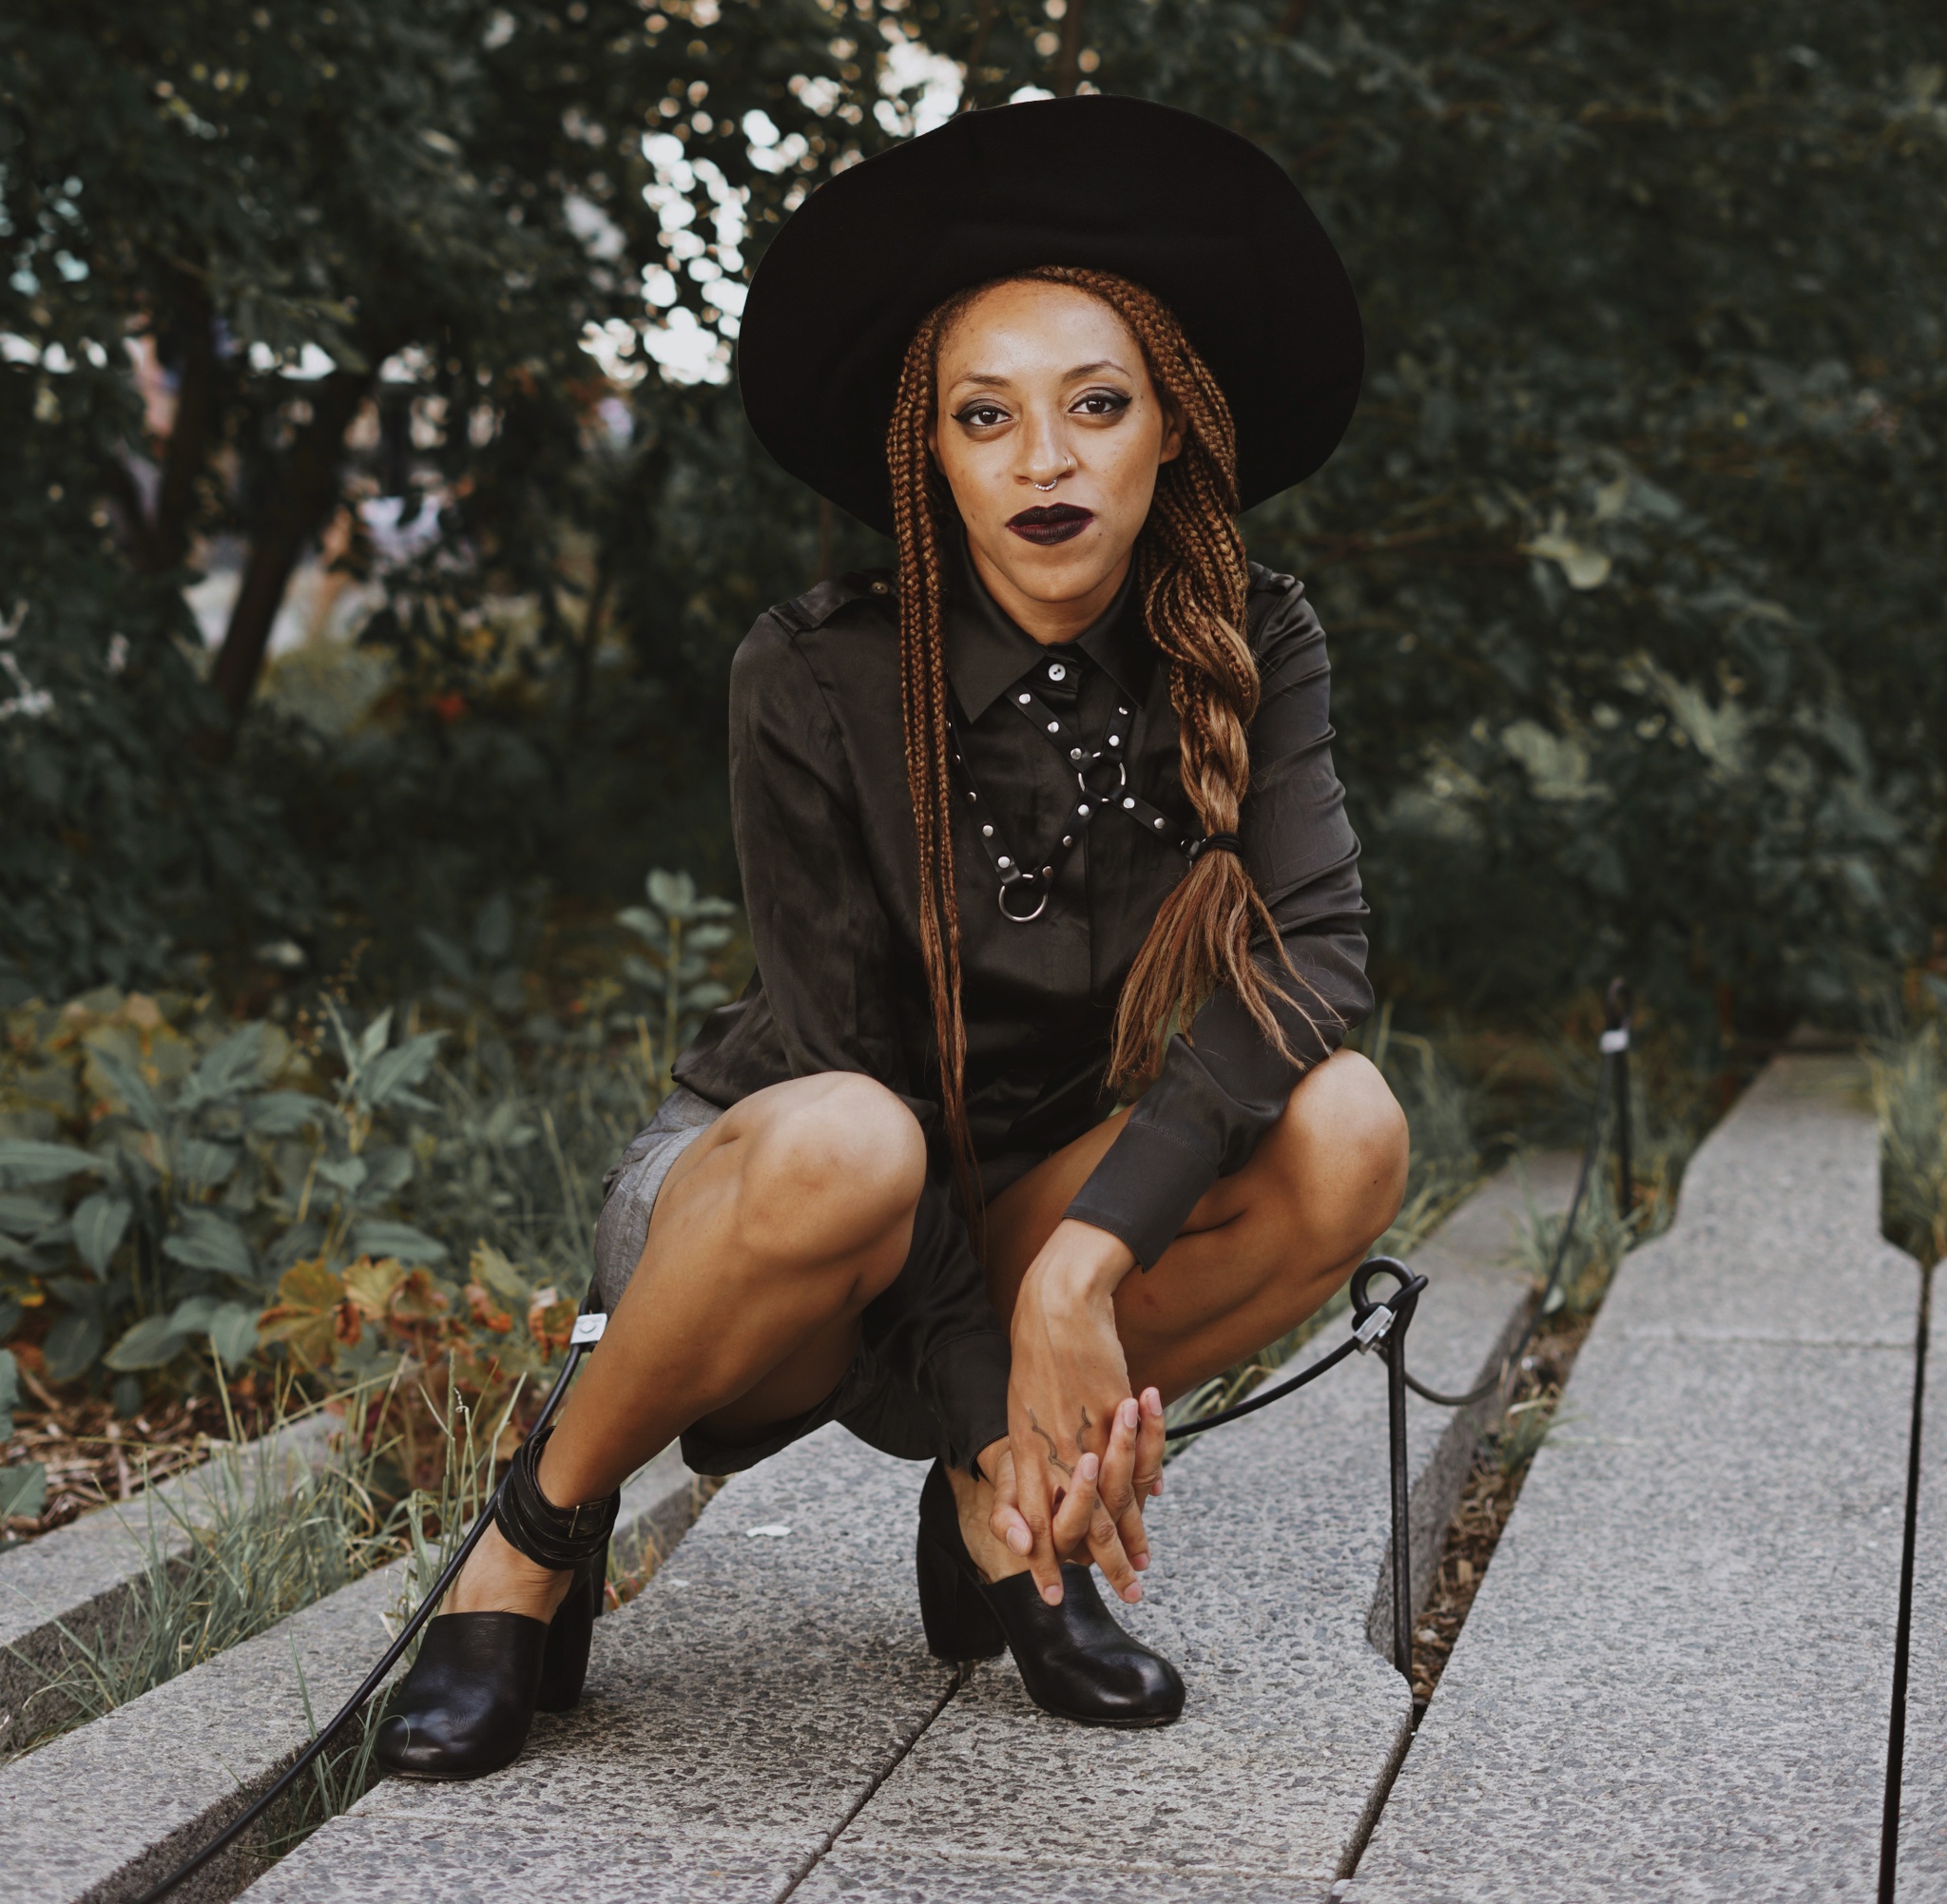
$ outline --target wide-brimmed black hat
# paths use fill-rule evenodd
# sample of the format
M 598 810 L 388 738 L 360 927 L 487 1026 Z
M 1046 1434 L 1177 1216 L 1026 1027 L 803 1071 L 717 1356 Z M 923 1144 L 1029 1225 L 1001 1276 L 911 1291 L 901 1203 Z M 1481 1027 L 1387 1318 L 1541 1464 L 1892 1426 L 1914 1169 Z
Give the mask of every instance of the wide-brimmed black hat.
M 1249 141 L 1194 114 L 1136 99 L 1089 95 L 974 111 L 833 178 L 787 221 L 758 267 L 742 319 L 738 365 L 743 400 L 758 436 L 783 467 L 874 528 L 891 533 L 892 512 L 884 443 L 905 350 L 921 318 L 958 289 L 1044 263 L 1107 269 L 1144 285 L 1169 305 L 1223 388 L 1237 422 L 1241 499 L 1246 508 L 1316 471 L 1341 439 L 1357 403 L 1364 356 L 1357 299 L 1336 249 L 1284 170 Z

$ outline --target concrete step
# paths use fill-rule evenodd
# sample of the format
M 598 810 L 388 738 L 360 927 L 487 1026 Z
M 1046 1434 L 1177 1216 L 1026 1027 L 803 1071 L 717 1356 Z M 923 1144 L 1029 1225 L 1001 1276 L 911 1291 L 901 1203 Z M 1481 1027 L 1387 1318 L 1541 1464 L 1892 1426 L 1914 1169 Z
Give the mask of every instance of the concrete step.
M 319 1721 L 336 1710 L 391 1642 L 407 1582 L 403 1561 L 374 1573 L 125 1706 L 0 1768 L 0 1904 L 108 1904 L 138 1895 L 207 1840 L 264 1791 L 311 1738 L 302 1691 Z M 650 1543 L 666 1553 L 698 1511 L 698 1485 L 672 1450 L 645 1468 L 626 1489 L 616 1543 L 625 1564 L 636 1565 Z M 267 1862 L 263 1839 L 249 1837 L 174 1894 L 181 1904 L 232 1898 Z
M 588 1691 L 578 1713 L 539 1722 L 526 1756 L 506 1773 L 466 1787 L 387 1782 L 315 1836 L 249 1891 L 253 1904 L 338 1904 L 420 1894 L 483 1900 L 514 1890 L 662 1900 L 888 1897 L 1096 1896 L 1093 1855 L 1043 1867 L 1034 1848 L 1063 1812 L 1108 1803 L 1128 1828 L 1097 1889 L 1126 1895 L 1131 1866 L 1169 1876 L 1162 1895 L 1320 1895 L 1354 1844 L 1411 1721 L 1408 1690 L 1367 1642 L 1388 1538 L 1384 1373 L 1375 1357 L 1191 1449 L 1173 1465 L 1156 1523 L 1158 1563 L 1128 1625 L 1175 1657 L 1191 1687 L 1191 1712 L 1180 1725 L 1146 1735 L 1089 1732 L 1047 1719 L 1028 1703 L 1011 1662 L 976 1669 L 963 1687 L 924 1651 L 909 1553 L 921 1468 L 884 1459 L 832 1427 L 729 1483 L 636 1604 L 598 1625 Z M 1527 1195 L 1513 1174 L 1494 1184 L 1419 1258 L 1435 1279 L 1414 1330 L 1414 1368 L 1434 1383 L 1462 1387 L 1495 1359 L 1529 1298 L 1524 1279 L 1506 1262 Z M 1466 1467 L 1475 1427 L 1416 1402 L 1412 1415 L 1417 1519 L 1443 1527 Z M 1542 1173 L 1544 1201 L 1567 1201 L 1560 1162 Z M 1024 1802 L 1051 1826 L 1023 1831 Z
M 191 1525 L 207 1524 L 226 1501 L 251 1499 L 262 1485 L 288 1491 L 323 1460 L 331 1421 L 312 1414 L 260 1441 L 214 1449 L 208 1461 L 123 1503 L 102 1508 L 38 1538 L 0 1552 L 0 1750 L 5 1748 L 25 1704 L 87 1645 L 123 1629 L 132 1613 L 131 1590 L 147 1576 L 158 1554 L 173 1561 L 188 1550 Z M 44 1700 L 36 1710 L 36 1722 L 53 1722 L 61 1717 Z
M 1947 1276 L 1936 1269 L 1925 1395 L 1927 1417 L 1922 1435 L 1922 1472 L 1918 1534 L 1896 1894 L 1900 1904 L 1947 1904 Z
M 1692 1160 L 1674 1229 L 1627 1260 L 1589 1338 L 1453 1657 L 1344 1898 L 1346 1904 L 1504 1904 L 1504 1900 L 1866 1899 L 1875 1894 L 1899 1572 L 1918 1277 L 1913 1262 L 1880 1238 L 1879 1136 L 1850 1061 L 1794 1055 L 1775 1062 Z

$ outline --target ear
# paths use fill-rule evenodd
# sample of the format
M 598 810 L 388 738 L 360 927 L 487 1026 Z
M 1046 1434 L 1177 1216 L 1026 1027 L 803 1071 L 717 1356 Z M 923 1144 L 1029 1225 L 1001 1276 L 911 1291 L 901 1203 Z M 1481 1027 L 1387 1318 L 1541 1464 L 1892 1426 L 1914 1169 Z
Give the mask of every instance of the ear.
M 1164 428 L 1158 460 L 1159 466 L 1175 460 L 1181 455 L 1186 435 L 1186 425 L 1182 412 L 1174 400 L 1166 394 L 1159 392 L 1159 399 L 1164 420 Z

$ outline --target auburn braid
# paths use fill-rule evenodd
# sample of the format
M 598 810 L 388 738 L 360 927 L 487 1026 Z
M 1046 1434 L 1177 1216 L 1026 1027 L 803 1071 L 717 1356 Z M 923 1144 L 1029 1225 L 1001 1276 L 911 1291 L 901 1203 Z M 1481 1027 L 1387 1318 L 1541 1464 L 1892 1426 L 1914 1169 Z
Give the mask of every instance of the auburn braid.
M 1069 285 L 1107 303 L 1137 340 L 1161 396 L 1174 409 L 1185 434 L 1180 455 L 1161 467 L 1149 514 L 1136 544 L 1137 584 L 1147 630 L 1164 658 L 1172 703 L 1179 718 L 1182 780 L 1205 834 L 1236 831 L 1250 775 L 1247 728 L 1259 706 L 1260 680 L 1246 632 L 1247 567 L 1238 515 L 1235 425 L 1221 388 L 1165 303 L 1144 288 L 1108 272 L 1050 265 L 1013 274 L 1014 279 Z M 958 923 L 951 837 L 951 748 L 943 635 L 942 524 L 951 504 L 931 454 L 940 341 L 987 284 L 956 294 L 922 322 L 909 346 L 887 440 L 898 553 L 901 678 L 907 777 L 919 841 L 920 934 L 941 1059 L 943 1110 L 963 1202 L 977 1222 L 977 1176 L 965 1115 Z M 1163 902 L 1121 991 L 1112 1035 L 1108 1084 L 1128 1092 L 1154 1078 L 1172 1027 L 1186 1027 L 1220 986 L 1235 992 L 1275 1049 L 1298 1062 L 1271 1003 L 1275 990 L 1250 954 L 1253 933 L 1263 933 L 1298 984 L 1272 917 L 1238 856 L 1206 852 Z M 1280 988 L 1275 994 L 1318 1029 L 1303 1006 Z
M 906 777 L 917 839 L 919 935 L 939 1058 L 942 1109 L 956 1191 L 978 1240 L 982 1221 L 977 1168 L 965 1109 L 964 1084 L 966 1039 L 962 1002 L 959 926 L 951 822 L 951 732 L 944 644 L 944 580 L 941 551 L 942 486 L 934 467 L 929 440 L 935 404 L 938 340 L 966 297 L 942 305 L 922 323 L 908 348 L 887 439 L 897 555 L 900 681 Z

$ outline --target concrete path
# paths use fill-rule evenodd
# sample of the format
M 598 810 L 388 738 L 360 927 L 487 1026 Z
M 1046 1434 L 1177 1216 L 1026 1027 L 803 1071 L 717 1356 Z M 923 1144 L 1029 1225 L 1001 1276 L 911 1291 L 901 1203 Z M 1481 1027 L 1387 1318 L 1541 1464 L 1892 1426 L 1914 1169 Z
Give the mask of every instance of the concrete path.
M 1926 1389 L 1927 1418 L 1922 1438 L 1923 1464 L 1914 1599 L 1897 1890 L 1899 1904 L 1947 1904 L 1947 1273 L 1936 1267 Z
M 411 1894 L 482 1901 L 513 1892 L 672 1900 L 1125 1898 L 1133 1886 L 1157 1898 L 1320 1897 L 1360 1839 L 1411 1723 L 1407 1688 L 1367 1642 L 1387 1547 L 1384 1379 L 1378 1359 L 1357 1359 L 1314 1388 L 1192 1448 L 1170 1467 L 1147 1598 L 1127 1624 L 1177 1660 L 1191 1690 L 1186 1719 L 1159 1733 L 1087 1733 L 1036 1712 L 1006 1659 L 956 1682 L 924 1652 L 909 1553 L 921 1468 L 888 1461 L 831 1428 L 728 1485 L 632 1606 L 598 1625 L 588 1695 L 577 1714 L 540 1721 L 526 1757 L 508 1772 L 467 1787 L 388 1782 L 311 1838 L 249 1892 L 253 1904 L 372 1904 Z M 1415 1369 L 1437 1384 L 1463 1386 L 1495 1359 L 1524 1306 L 1525 1283 L 1504 1263 L 1526 1197 L 1512 1175 L 1492 1187 L 1418 1259 L 1435 1279 L 1414 1332 Z M 1467 1466 L 1475 1426 L 1415 1403 L 1416 1518 L 1443 1526 Z M 1048 1855 L 1069 1816 L 1094 1819 L 1092 1847 L 1077 1856 Z M 1548 1201 L 1567 1200 L 1560 1166 L 1547 1173 Z
M 1876 1891 L 1918 1275 L 1880 1235 L 1877 1131 L 1847 1063 L 1802 1055 L 1777 1061 L 1691 1162 L 1674 1230 L 1628 1260 L 1589 1340 L 1439 1688 L 1353 1880 L 1337 1894 L 1350 1904 L 1445 1904 L 1700 1899 L 1864 1900 Z

